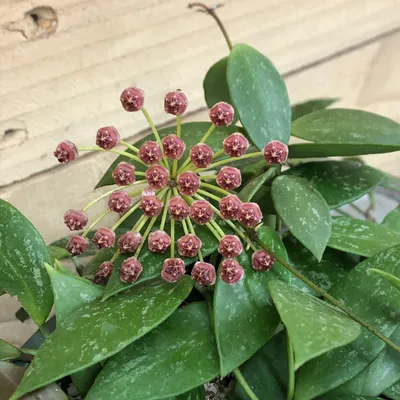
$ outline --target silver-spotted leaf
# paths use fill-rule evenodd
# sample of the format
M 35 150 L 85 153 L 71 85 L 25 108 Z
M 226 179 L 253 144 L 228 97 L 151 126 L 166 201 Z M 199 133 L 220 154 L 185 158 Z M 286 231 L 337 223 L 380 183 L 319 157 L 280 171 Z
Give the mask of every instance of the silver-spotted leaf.
M 393 210 L 387 214 L 382 222 L 382 226 L 383 225 L 397 233 L 400 234 L 400 205 Z
M 326 108 L 333 104 L 339 100 L 339 98 L 322 98 L 320 99 L 315 99 L 296 104 L 292 106 L 292 122 L 303 116 Z

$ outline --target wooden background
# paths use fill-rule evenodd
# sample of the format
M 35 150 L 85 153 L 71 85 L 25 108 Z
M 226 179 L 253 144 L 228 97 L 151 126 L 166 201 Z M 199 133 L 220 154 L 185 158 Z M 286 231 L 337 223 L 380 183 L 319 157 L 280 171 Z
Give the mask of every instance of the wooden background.
M 146 107 L 158 124 L 168 124 L 172 119 L 162 111 L 163 93 L 180 87 L 190 99 L 190 121 L 207 118 L 201 81 L 211 64 L 227 54 L 227 46 L 215 23 L 209 16 L 187 9 L 187 0 L 34 0 L 0 0 L 0 197 L 13 203 L 32 221 L 48 242 L 68 233 L 61 220 L 65 209 L 82 207 L 93 195 L 93 187 L 113 158 L 110 154 L 85 155 L 71 165 L 57 165 L 52 153 L 58 143 L 66 137 L 83 145 L 93 144 L 96 130 L 101 126 L 114 124 L 126 139 L 143 135 L 147 128 L 143 115 L 124 112 L 119 103 L 119 93 L 129 85 L 136 84 L 146 91 Z M 316 97 L 341 97 L 340 106 L 370 110 L 400 121 L 400 0 L 226 0 L 224 7 L 218 11 L 234 43 L 246 42 L 269 56 L 285 77 L 292 103 Z M 19 306 L 13 300 L 8 307 L 0 307 L 0 336 L 19 344 L 28 336 L 34 327 L 25 322 L 25 330 L 9 314 Z M 40 30 L 31 18 L 23 16 L 36 6 L 52 6 L 57 15 L 58 29 L 46 38 L 42 34 L 47 22 L 39 20 Z M 371 164 L 400 177 L 399 153 L 365 157 Z

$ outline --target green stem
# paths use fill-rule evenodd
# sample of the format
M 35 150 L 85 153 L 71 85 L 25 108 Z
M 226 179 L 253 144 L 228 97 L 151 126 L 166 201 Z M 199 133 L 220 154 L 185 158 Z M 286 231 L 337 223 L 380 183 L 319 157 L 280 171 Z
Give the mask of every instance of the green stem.
M 79 151 L 101 151 L 114 153 L 134 160 L 140 163 L 141 164 L 146 166 L 147 165 L 136 156 L 130 153 L 124 151 L 118 150 L 113 148 L 108 150 L 101 148 L 97 146 L 92 146 L 94 147 L 86 147 L 78 148 Z
M 259 400 L 258 398 L 250 387 L 238 367 L 232 371 L 234 374 L 236 379 L 242 388 L 249 398 L 251 400 Z
M 223 230 L 218 224 L 215 220 L 211 219 L 210 223 L 213 225 L 214 229 L 218 232 L 221 237 L 221 238 L 227 235 L 225 233 Z
M 170 198 L 172 194 L 172 190 L 168 190 L 165 201 L 162 217 L 160 226 L 160 230 L 164 230 L 165 225 L 167 217 L 168 209 L 168 203 Z
M 210 179 L 215 180 L 217 176 L 218 175 L 199 175 L 199 178 L 202 180 L 212 180 Z
M 135 253 L 134 257 L 138 258 L 142 249 L 151 230 L 158 217 L 156 216 L 151 219 L 147 228 L 142 237 L 142 241 Z M 147 220 L 143 222 L 145 223 Z M 143 225 L 142 226 L 143 228 Z
M 215 153 L 214 152 L 213 159 L 215 159 L 224 154 L 225 154 L 225 151 L 226 150 L 222 149 L 220 150 Z
M 287 337 L 287 345 L 288 367 L 288 371 L 289 375 L 288 384 L 287 396 L 287 400 L 293 400 L 294 395 L 295 383 L 295 378 L 294 359 L 293 348 L 292 343 L 290 339 L 288 331 L 286 329 Z
M 276 225 L 275 229 L 278 234 L 279 234 L 282 228 L 282 221 L 280 217 L 278 216 L 276 216 Z
M 200 185 L 202 187 L 210 189 L 225 195 L 226 196 L 231 194 L 233 194 L 223 189 L 212 184 L 202 182 Z
M 184 231 L 184 234 L 187 235 L 189 233 L 187 224 L 185 220 L 180 221 L 182 222 L 182 226 Z
M 191 233 L 195 235 L 196 235 L 195 229 L 190 219 L 190 217 L 187 217 L 187 222 Z M 200 261 L 204 261 L 202 253 L 200 247 L 198 254 L 199 259 Z M 184 222 L 186 221 L 181 221 Z
M 267 246 L 261 240 L 257 235 L 257 233 L 247 228 L 247 233 L 251 240 L 255 242 L 265 250 L 277 260 L 277 261 L 294 275 L 301 280 L 311 288 L 322 297 L 345 313 L 352 319 L 368 330 L 396 351 L 400 353 L 400 347 L 398 346 L 372 326 L 360 318 L 356 315 L 346 306 L 342 303 L 326 292 L 317 285 L 302 274 L 297 270 L 291 266 Z
M 139 149 L 123 140 L 119 140 L 121 141 L 119 143 L 125 146 L 129 149 L 137 153 L 139 153 Z
M 257 157 L 263 156 L 261 152 L 255 152 L 253 153 L 249 153 L 237 158 L 230 157 L 216 162 L 209 165 L 208 167 L 195 169 L 193 172 L 199 172 L 213 169 L 218 166 L 235 162 L 239 160 Z
M 170 253 L 170 257 L 173 258 L 174 258 L 175 254 L 175 221 L 172 217 L 170 223 L 170 236 L 171 240 Z
M 104 212 L 99 215 L 93 222 L 93 223 L 88 226 L 85 230 L 82 235 L 82 237 L 86 237 L 91 230 L 93 229 L 95 225 L 103 219 L 110 211 L 110 210 L 108 207 Z
M 124 214 L 123 215 L 112 227 L 111 229 L 114 231 L 135 211 L 139 208 L 140 204 L 140 201 L 138 201 L 135 205 L 131 207 L 131 209 Z
M 114 254 L 111 259 L 110 262 L 112 263 L 118 258 L 120 254 L 120 250 L 118 249 Z
M 203 190 L 199 189 L 198 188 L 197 193 L 198 193 L 208 197 L 212 199 L 217 201 L 218 203 L 221 199 L 221 198 L 215 195 Z M 206 199 L 202 198 L 200 199 L 204 200 Z M 199 198 L 202 196 L 198 196 Z
M 48 339 L 50 335 L 50 333 L 46 325 L 44 324 L 40 326 L 39 325 L 39 329 L 45 339 Z

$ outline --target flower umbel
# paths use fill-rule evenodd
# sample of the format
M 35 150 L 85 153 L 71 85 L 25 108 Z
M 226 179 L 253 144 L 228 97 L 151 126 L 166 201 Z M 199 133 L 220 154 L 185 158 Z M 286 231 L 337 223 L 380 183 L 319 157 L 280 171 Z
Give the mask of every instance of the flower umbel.
M 250 144 L 243 134 L 236 132 L 225 138 L 218 152 L 205 143 L 217 126 L 228 126 L 233 122 L 234 110 L 232 106 L 222 101 L 210 109 L 211 126 L 197 144 L 190 148 L 186 159 L 179 161 L 185 153 L 186 145 L 182 135 L 181 115 L 186 110 L 188 102 L 184 93 L 178 90 L 167 94 L 164 99 L 164 108 L 167 113 L 177 116 L 177 133 L 161 137 L 144 107 L 144 91 L 132 86 L 121 93 L 121 104 L 127 112 L 142 111 L 154 134 L 154 140 L 147 140 L 139 149 L 123 141 L 116 128 L 111 126 L 98 129 L 96 140 L 97 147 L 79 149 L 86 151 L 107 150 L 126 158 L 117 165 L 112 173 L 112 178 L 117 188 L 92 201 L 81 210 L 68 210 L 63 219 L 70 230 L 84 229 L 88 222 L 87 209 L 108 195 L 108 208 L 94 220 L 81 236 L 75 235 L 70 238 L 67 248 L 72 255 L 79 255 L 88 250 L 89 242 L 86 235 L 111 211 L 120 215 L 113 227 L 102 227 L 95 232 L 92 242 L 99 248 L 113 248 L 116 244 L 118 249 L 111 260 L 102 263 L 93 281 L 100 284 L 106 284 L 111 274 L 117 273 L 121 282 L 132 284 L 138 280 L 143 270 L 141 254 L 145 245 L 149 252 L 164 254 L 164 261 L 159 267 L 161 276 L 166 282 L 174 283 L 185 275 L 185 265 L 195 257 L 199 259 L 192 268 L 191 277 L 201 286 L 214 285 L 216 278 L 215 267 L 204 260 L 202 232 L 206 229 L 219 241 L 218 251 L 224 259 L 221 264 L 219 274 L 222 281 L 228 284 L 235 284 L 243 278 L 244 270 L 236 259 L 244 249 L 242 241 L 249 243 L 244 227 L 254 228 L 263 219 L 260 207 L 255 203 L 243 203 L 235 193 L 242 183 L 240 169 L 227 165 L 241 158 L 264 157 L 268 164 L 284 163 L 287 158 L 287 146 L 277 141 L 270 142 L 262 152 L 246 153 Z M 250 244 L 253 251 L 252 266 L 256 271 L 269 271 L 275 260 L 267 253 Z M 58 145 L 54 154 L 61 163 L 72 161 L 77 157 L 79 148 L 66 140 Z M 131 229 L 117 236 L 116 229 L 131 216 L 135 216 L 134 212 L 139 212 L 139 216 Z M 120 254 L 133 254 L 117 268 L 113 267 Z M 181 225 L 184 235 L 176 238 L 176 224 Z M 236 234 L 224 233 L 223 226 L 227 226 Z M 126 146 L 125 150 L 117 150 L 116 146 Z M 137 180 L 135 175 L 142 176 L 143 180 Z M 139 190 L 128 191 L 133 186 Z M 175 244 L 177 252 L 182 258 L 176 257 Z

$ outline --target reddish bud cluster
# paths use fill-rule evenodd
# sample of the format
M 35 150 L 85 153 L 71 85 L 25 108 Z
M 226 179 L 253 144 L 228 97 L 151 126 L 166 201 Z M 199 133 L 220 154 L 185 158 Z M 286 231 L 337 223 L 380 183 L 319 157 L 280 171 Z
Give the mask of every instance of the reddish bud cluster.
M 220 277 L 223 282 L 230 284 L 234 284 L 238 282 L 243 278 L 244 272 L 243 268 L 236 259 L 227 259 L 223 261 L 222 261 L 220 269 Z
M 273 264 L 274 264 L 275 260 L 273 257 L 264 250 L 259 250 L 255 252 L 254 252 L 252 256 L 252 268 L 258 271 L 269 271 Z
M 241 184 L 241 174 L 239 169 L 233 167 L 229 167 L 225 166 L 218 172 L 216 180 L 219 186 L 224 189 L 227 190 L 232 190 L 238 188 Z
M 80 230 L 84 228 L 87 224 L 88 220 L 88 217 L 86 213 L 80 210 L 72 210 L 72 209 L 67 211 L 64 215 L 64 222 L 67 227 L 72 231 L 73 230 Z
M 126 89 L 121 93 L 120 100 L 122 105 L 125 110 L 129 112 L 134 112 L 138 111 L 143 107 L 144 101 L 144 91 L 136 87 L 131 87 Z
M 173 283 L 179 280 L 185 273 L 185 265 L 182 259 L 178 258 L 169 258 L 164 261 L 161 276 L 164 280 L 168 282 Z
M 163 149 L 165 156 L 170 159 L 176 160 L 181 158 L 186 148 L 184 141 L 174 134 L 170 134 L 162 139 Z
M 217 126 L 228 126 L 233 122 L 234 114 L 234 108 L 229 104 L 225 102 L 219 102 L 212 107 L 209 112 L 209 116 L 212 123 Z
M 199 188 L 200 186 L 200 179 L 196 173 L 189 171 L 183 173 L 179 175 L 177 181 L 180 193 L 183 195 L 191 196 L 195 194 Z
M 202 241 L 196 235 L 192 234 L 187 234 L 178 239 L 177 243 L 178 251 L 181 256 L 188 257 L 192 257 L 196 256 L 201 248 L 202 244 Z
M 214 213 L 209 202 L 208 201 L 200 200 L 195 200 L 190 207 L 190 218 L 194 220 L 197 224 L 202 225 L 206 224 L 207 223 L 213 218 L 214 214 Z
M 92 241 L 99 249 L 106 248 L 112 248 L 115 242 L 115 232 L 109 228 L 105 227 L 102 227 L 96 232 L 92 240 Z
M 164 253 L 166 250 L 171 244 L 171 238 L 165 231 L 159 230 L 156 231 L 152 232 L 149 234 L 148 241 L 148 245 L 149 249 L 151 252 L 160 253 Z
M 242 224 L 248 227 L 254 228 L 261 220 L 262 218 L 262 213 L 258 204 L 253 202 L 249 203 L 242 203 L 238 211 L 237 220 Z
M 112 177 L 115 183 L 119 186 L 126 186 L 130 185 L 135 182 L 135 167 L 127 162 L 120 162 L 117 166 L 112 173 Z
M 169 170 L 166 168 L 160 165 L 152 165 L 146 172 L 146 179 L 149 185 L 152 189 L 161 189 L 166 187 L 168 183 L 169 177 Z
M 74 256 L 80 255 L 81 254 L 87 251 L 89 246 L 89 242 L 87 238 L 80 236 L 75 235 L 70 238 L 66 247 L 67 251 Z
M 78 150 L 74 143 L 71 142 L 67 140 L 65 140 L 59 144 L 54 152 L 54 155 L 60 163 L 67 163 L 73 161 L 78 155 Z
M 174 115 L 180 115 L 184 113 L 188 105 L 188 100 L 185 94 L 179 90 L 176 91 L 167 93 L 164 98 L 164 108 L 165 112 Z
M 208 145 L 200 143 L 191 148 L 190 153 L 190 157 L 192 164 L 198 168 L 205 168 L 209 166 L 212 162 L 213 158 L 213 150 Z
M 142 272 L 143 269 L 141 263 L 134 257 L 130 257 L 123 262 L 120 268 L 119 275 L 121 281 L 127 283 L 132 283 L 136 282 Z
M 93 283 L 98 284 L 107 284 L 113 270 L 113 263 L 109 261 L 106 261 L 101 264 L 93 280 Z
M 238 237 L 234 235 L 226 235 L 220 240 L 218 250 L 221 255 L 226 258 L 232 258 L 236 257 L 242 253 L 243 249 L 242 243 Z
M 135 252 L 141 243 L 142 241 L 142 237 L 140 233 L 131 231 L 128 231 L 118 239 L 118 247 L 121 253 L 131 253 Z
M 180 197 L 174 197 L 169 200 L 168 206 L 168 210 L 171 218 L 180 221 L 184 220 L 189 214 L 189 207 L 185 201 Z
M 145 163 L 147 165 L 152 165 L 158 163 L 159 163 L 162 158 L 162 151 L 160 147 L 157 142 L 153 141 L 147 141 L 140 147 L 138 155 L 141 161 Z
M 220 200 L 219 204 L 220 212 L 222 218 L 228 220 L 236 220 L 238 215 L 239 207 L 240 207 L 242 203 L 240 199 L 235 195 L 228 195 Z
M 263 155 L 268 164 L 282 164 L 286 162 L 288 155 L 288 149 L 287 145 L 279 141 L 271 141 L 264 147 L 263 151 Z
M 141 200 L 139 208 L 140 208 L 145 216 L 152 217 L 157 216 L 161 213 L 163 205 L 162 201 L 153 193 L 153 194 L 144 193 Z
M 96 144 L 100 147 L 106 150 L 109 150 L 113 148 L 119 143 L 120 137 L 119 133 L 116 128 L 112 126 L 111 126 L 101 128 L 97 131 L 96 140 Z
M 249 146 L 249 143 L 247 139 L 240 133 L 233 133 L 223 141 L 223 145 L 225 153 L 229 156 L 232 157 L 239 157 L 243 156 L 246 152 Z
M 132 204 L 132 200 L 127 192 L 121 191 L 114 191 L 110 196 L 108 202 L 108 206 L 111 211 L 114 212 L 121 214 L 125 213 L 131 206 Z
M 215 269 L 213 265 L 205 262 L 196 262 L 193 268 L 191 273 L 192 279 L 196 281 L 199 285 L 203 286 L 207 286 L 214 285 L 216 280 L 216 274 Z

